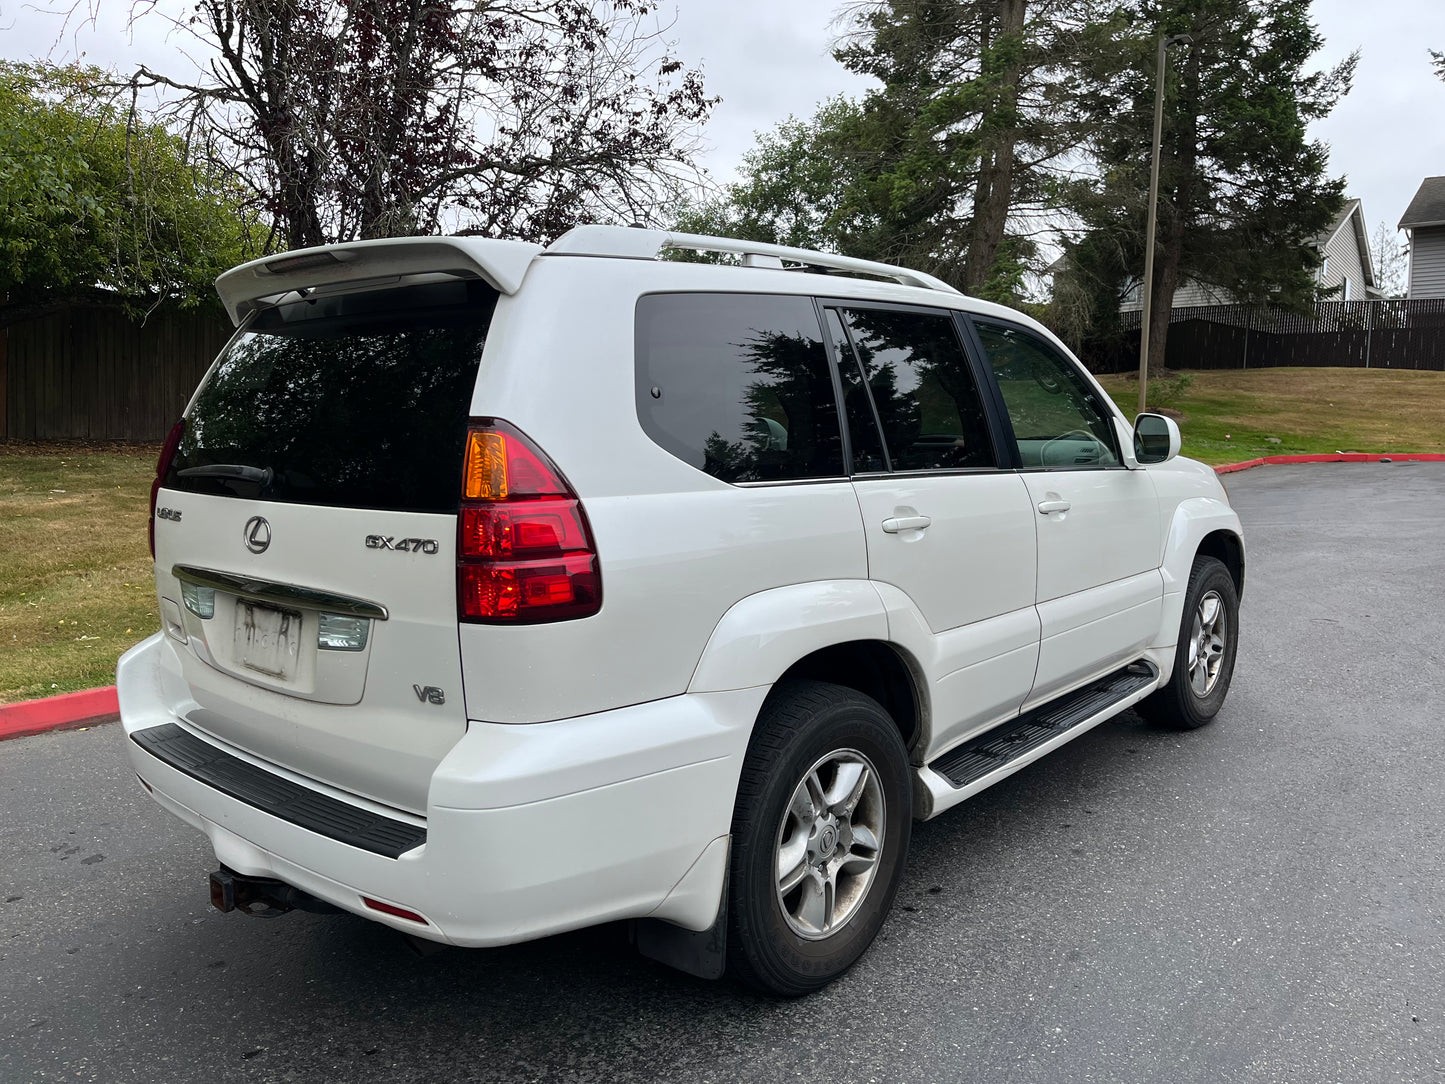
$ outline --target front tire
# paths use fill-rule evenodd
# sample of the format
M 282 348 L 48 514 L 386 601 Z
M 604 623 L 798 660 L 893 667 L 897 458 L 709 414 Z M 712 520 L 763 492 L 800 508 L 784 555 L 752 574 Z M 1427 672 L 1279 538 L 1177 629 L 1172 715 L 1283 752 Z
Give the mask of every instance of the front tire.
M 736 978 L 762 991 L 796 997 L 821 988 L 848 969 L 872 943 L 890 908 L 900 880 L 911 831 L 911 778 L 906 752 L 896 724 L 877 702 L 853 689 L 816 681 L 801 681 L 778 688 L 766 704 L 753 735 L 742 772 L 734 818 L 728 906 L 728 967 Z
M 1213 557 L 1196 557 L 1187 586 L 1174 666 L 1168 683 L 1139 704 L 1139 712 L 1151 721 L 1177 729 L 1196 729 L 1212 721 L 1224 703 L 1232 677 L 1238 640 L 1238 596 L 1234 581 L 1225 565 Z

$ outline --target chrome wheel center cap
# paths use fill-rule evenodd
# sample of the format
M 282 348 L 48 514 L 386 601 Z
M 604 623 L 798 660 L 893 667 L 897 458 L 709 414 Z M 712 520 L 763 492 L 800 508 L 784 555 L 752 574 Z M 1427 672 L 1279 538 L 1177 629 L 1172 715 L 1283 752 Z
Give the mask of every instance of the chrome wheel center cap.
M 826 825 L 819 836 L 818 845 L 819 858 L 823 860 L 831 857 L 837 846 L 838 840 L 838 833 L 835 825 Z

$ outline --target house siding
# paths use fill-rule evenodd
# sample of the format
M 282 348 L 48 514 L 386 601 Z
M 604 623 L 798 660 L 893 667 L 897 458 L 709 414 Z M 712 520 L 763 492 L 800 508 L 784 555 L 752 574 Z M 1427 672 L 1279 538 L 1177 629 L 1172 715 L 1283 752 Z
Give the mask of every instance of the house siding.
M 1333 296 L 1339 300 L 1363 300 L 1367 297 L 1363 258 L 1351 217 L 1347 217 L 1345 221 L 1325 246 L 1323 255 L 1328 258 L 1328 264 L 1319 278 L 1322 291 L 1332 290 L 1348 280 L 1348 294 L 1341 290 Z
M 1411 234 L 1410 275 L 1407 295 L 1408 299 L 1435 298 L 1445 298 L 1445 226 L 1412 229 Z
M 1172 308 L 1233 304 L 1235 299 L 1227 291 L 1185 278 L 1176 288 L 1172 302 Z M 1133 312 L 1142 310 L 1142 301 L 1137 285 L 1126 297 L 1119 307 L 1119 312 Z

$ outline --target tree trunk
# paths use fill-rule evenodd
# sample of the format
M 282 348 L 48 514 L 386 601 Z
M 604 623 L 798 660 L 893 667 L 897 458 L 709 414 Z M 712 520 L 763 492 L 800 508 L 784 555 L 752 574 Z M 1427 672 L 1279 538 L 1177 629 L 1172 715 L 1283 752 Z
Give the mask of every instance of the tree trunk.
M 1013 171 L 1017 138 L 1017 115 L 1021 67 L 1015 51 L 1014 59 L 999 72 L 999 90 L 981 122 L 981 127 L 987 134 L 983 142 L 974 194 L 973 219 L 964 266 L 964 291 L 976 294 L 990 279 L 1004 235 L 1013 199 Z M 998 0 L 990 19 L 986 22 L 981 43 L 985 54 L 991 45 L 998 46 L 1000 39 L 1017 38 L 1023 34 L 1027 0 Z M 989 42 L 989 23 L 997 26 L 997 35 Z M 987 78 L 989 65 L 985 55 L 983 77 Z M 1006 43 L 1004 48 L 1017 48 Z

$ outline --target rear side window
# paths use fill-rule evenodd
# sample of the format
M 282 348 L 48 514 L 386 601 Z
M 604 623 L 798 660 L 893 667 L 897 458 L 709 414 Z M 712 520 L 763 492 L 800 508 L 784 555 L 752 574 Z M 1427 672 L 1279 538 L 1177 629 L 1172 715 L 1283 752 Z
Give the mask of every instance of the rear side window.
M 806 297 L 701 293 L 646 295 L 639 300 L 636 312 L 636 400 L 639 420 L 648 437 L 671 454 L 706 473 L 729 483 L 779 481 L 843 475 L 840 431 L 832 376 L 814 304 Z
M 311 505 L 433 512 L 455 512 L 470 402 L 497 294 L 483 283 L 455 281 L 298 301 L 262 311 L 230 344 L 204 382 L 187 418 L 183 438 L 163 484 L 171 489 Z
M 863 308 L 843 311 L 873 399 L 893 471 L 913 471 L 992 467 L 996 465 L 988 424 L 969 362 L 961 346 L 952 317 L 942 314 Z M 856 432 L 863 427 L 850 409 L 850 422 Z

